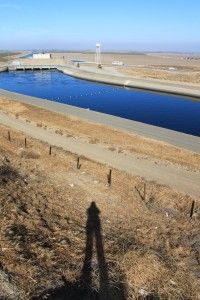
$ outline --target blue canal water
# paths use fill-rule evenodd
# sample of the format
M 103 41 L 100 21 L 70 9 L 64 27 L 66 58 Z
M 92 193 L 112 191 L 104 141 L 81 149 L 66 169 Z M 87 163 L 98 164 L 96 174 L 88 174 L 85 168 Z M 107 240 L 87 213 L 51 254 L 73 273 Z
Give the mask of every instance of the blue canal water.
M 74 78 L 57 71 L 19 71 L 15 72 L 6 72 L 0 73 L 0 88 L 15 92 L 47 99 L 88 109 L 142 122 L 190 134 L 200 136 L 200 102 L 182 97 L 155 93 L 147 91 L 138 90 L 100 84 Z

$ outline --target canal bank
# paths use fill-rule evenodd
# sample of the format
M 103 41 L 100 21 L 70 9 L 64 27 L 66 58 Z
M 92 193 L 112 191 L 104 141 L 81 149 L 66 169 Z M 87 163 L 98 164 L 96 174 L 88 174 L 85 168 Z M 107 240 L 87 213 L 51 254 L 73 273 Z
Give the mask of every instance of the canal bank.
M 67 75 L 80 79 L 112 85 L 122 86 L 123 87 L 132 88 L 150 91 L 169 94 L 182 96 L 194 98 L 200 102 L 200 87 L 196 84 L 192 84 L 176 82 L 171 82 L 162 80 L 146 78 L 136 78 L 123 75 L 113 69 L 113 72 L 107 72 L 107 68 L 99 69 L 95 66 L 90 66 L 82 64 L 80 68 L 70 65 L 63 65 L 63 60 L 59 59 L 55 59 L 50 61 L 54 66 L 57 70 L 62 72 Z M 26 59 L 20 59 L 20 65 L 22 69 L 26 70 L 26 66 L 29 69 L 34 69 L 35 63 L 38 69 L 42 68 L 44 63 L 49 64 L 49 62 L 43 62 L 40 67 L 38 60 L 33 61 Z M 0 67 L 0 72 L 7 71 L 8 67 L 6 66 Z
M 4 72 L 8 70 L 8 67 L 6 66 L 0 66 L 0 72 Z
M 24 95 L 7 91 L 0 89 L 0 96 L 5 96 L 12 100 L 28 104 L 54 112 L 84 120 L 91 123 L 95 123 L 130 133 L 131 133 L 152 139 L 165 142 L 175 146 L 199 153 L 200 151 L 200 137 L 195 136 L 171 130 L 126 119 L 110 115 L 89 110 L 61 103 L 29 96 Z
M 151 125 L 185 133 L 191 135 L 200 136 L 200 102 L 193 98 L 183 97 L 162 93 L 146 91 L 140 89 L 126 88 L 120 86 L 98 83 L 93 81 L 78 79 L 72 76 L 65 75 L 65 74 L 56 70 L 50 71 L 49 70 L 37 71 L 28 70 L 26 71 L 16 71 L 0 73 L 0 88 L 6 90 L 17 93 L 34 97 L 41 98 L 102 113 Z
M 135 88 L 139 89 L 152 91 L 165 93 L 169 94 L 178 95 L 195 98 L 200 101 L 200 87 L 194 84 L 189 84 L 170 82 L 166 82 L 159 80 L 136 78 L 124 76 L 116 73 L 108 73 L 104 70 L 98 69 L 95 67 L 89 69 L 89 70 L 82 65 L 81 64 L 81 68 L 77 68 L 69 66 L 63 67 L 58 67 L 58 70 L 62 72 L 67 75 L 86 80 L 103 83 L 108 84 L 121 86 L 131 88 Z M 88 71 L 91 69 L 93 71 Z

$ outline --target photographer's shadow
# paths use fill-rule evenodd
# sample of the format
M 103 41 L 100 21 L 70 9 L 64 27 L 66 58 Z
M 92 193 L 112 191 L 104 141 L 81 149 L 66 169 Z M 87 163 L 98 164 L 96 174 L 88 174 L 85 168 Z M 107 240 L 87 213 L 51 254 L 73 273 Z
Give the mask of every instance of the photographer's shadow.
M 32 300 L 40 299 L 57 300 L 94 300 L 98 299 L 103 300 L 126 300 L 126 293 L 125 288 L 123 284 L 119 284 L 116 291 L 113 291 L 113 287 L 111 288 L 109 284 L 108 269 L 105 257 L 102 238 L 101 229 L 101 223 L 99 215 L 100 211 L 97 206 L 95 202 L 92 202 L 90 206 L 87 210 L 86 237 L 85 257 L 80 279 L 73 283 L 66 281 L 65 278 L 62 278 L 64 283 L 62 287 L 45 291 L 41 296 L 32 298 Z M 99 290 L 95 292 L 92 288 L 92 265 L 94 264 L 93 255 L 94 245 L 96 249 L 98 269 L 99 269 Z

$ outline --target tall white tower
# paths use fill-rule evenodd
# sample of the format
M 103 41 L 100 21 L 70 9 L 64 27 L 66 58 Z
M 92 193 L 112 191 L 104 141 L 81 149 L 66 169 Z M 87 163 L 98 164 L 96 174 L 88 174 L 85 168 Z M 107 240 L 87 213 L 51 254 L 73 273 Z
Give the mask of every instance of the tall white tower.
M 101 67 L 101 47 L 100 43 L 96 43 L 96 48 L 95 59 L 95 63 L 96 63 L 98 67 Z

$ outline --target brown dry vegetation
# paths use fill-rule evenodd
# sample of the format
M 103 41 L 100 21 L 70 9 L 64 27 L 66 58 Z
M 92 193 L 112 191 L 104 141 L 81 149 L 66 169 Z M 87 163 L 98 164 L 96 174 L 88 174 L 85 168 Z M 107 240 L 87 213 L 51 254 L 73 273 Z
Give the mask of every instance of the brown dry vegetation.
M 4 53 L 0 53 L 0 62 L 7 62 L 7 61 L 12 59 L 17 55 L 21 53 L 19 52 L 12 53 L 10 52 L 2 52 Z
M 113 169 L 112 185 L 108 188 L 106 175 L 108 171 L 107 167 L 84 158 L 80 160 L 81 166 L 80 170 L 76 170 L 76 156 L 53 147 L 50 157 L 48 145 L 32 139 L 27 139 L 27 148 L 24 148 L 24 136 L 11 130 L 11 143 L 7 138 L 7 128 L 0 126 L 0 133 L 0 286 L 0 299 L 83 299 L 85 294 L 87 299 L 94 299 L 98 296 L 102 299 L 199 299 L 200 295 L 199 281 L 200 269 L 200 238 L 199 234 L 200 218 L 199 209 L 200 201 L 196 200 L 194 217 L 190 219 L 189 214 L 192 198 L 186 195 L 179 194 L 164 186 L 160 186 L 153 182 L 147 182 L 145 200 L 144 197 L 144 183 L 143 179 L 131 176 Z M 96 240 L 92 251 L 93 257 L 91 262 L 91 237 L 94 232 Z
M 135 153 L 145 155 L 151 158 L 159 159 L 184 166 L 191 169 L 200 170 L 200 155 L 165 143 L 153 140 L 136 135 L 112 129 L 108 127 L 83 121 L 74 117 L 58 114 L 39 108 L 29 105 L 13 101 L 4 96 L 0 96 L 0 110 L 11 114 L 18 118 L 22 118 L 28 122 L 34 122 L 38 126 L 46 128 L 51 128 L 58 134 L 83 138 L 86 142 L 98 144 L 104 147 L 110 147 L 119 151 L 119 152 L 126 151 L 130 153 Z
M 136 68 L 138 67 L 130 68 L 122 68 L 118 69 L 121 73 L 125 74 L 125 75 L 138 77 L 138 76 L 142 78 L 149 78 L 162 80 L 166 80 L 174 82 L 178 82 L 189 83 L 199 84 L 200 82 L 200 68 L 183 68 L 183 70 L 169 71 L 167 70 L 157 69 L 152 66 L 153 67 L 145 68 Z M 169 66 L 165 68 L 169 68 L 171 66 Z
M 155 53 L 154 54 L 134 53 L 102 53 L 102 65 L 111 65 L 113 61 L 122 61 L 125 65 L 143 66 L 147 66 L 145 67 L 152 66 L 162 67 L 168 66 L 168 67 L 172 66 L 179 67 L 193 68 L 200 67 L 200 55 L 187 55 L 189 56 L 179 54 L 179 55 Z M 94 62 L 95 57 L 94 52 L 71 52 L 73 53 L 67 52 L 69 53 L 52 53 L 52 58 L 57 59 L 64 57 L 66 61 L 70 62 L 75 59 L 80 59 L 86 61 Z
M 123 74 L 130 76 L 144 78 L 149 78 L 153 79 L 166 80 L 172 82 L 180 82 L 185 83 L 200 84 L 200 55 L 189 55 L 179 54 L 175 55 L 167 53 L 141 54 L 143 53 L 102 53 L 102 62 L 104 66 L 111 66 L 113 61 L 121 61 L 127 66 L 121 67 L 116 67 L 117 70 Z M 94 53 L 88 53 L 53 53 L 52 56 L 54 58 L 59 58 L 64 56 L 68 63 L 75 59 L 80 59 L 91 62 L 94 61 Z M 175 70 L 170 70 L 171 67 L 175 68 Z

